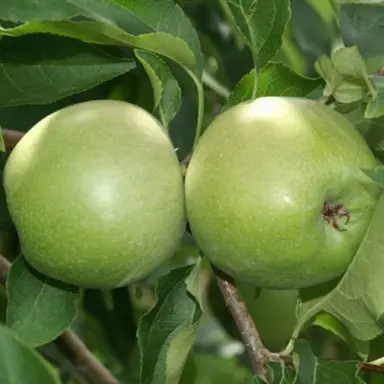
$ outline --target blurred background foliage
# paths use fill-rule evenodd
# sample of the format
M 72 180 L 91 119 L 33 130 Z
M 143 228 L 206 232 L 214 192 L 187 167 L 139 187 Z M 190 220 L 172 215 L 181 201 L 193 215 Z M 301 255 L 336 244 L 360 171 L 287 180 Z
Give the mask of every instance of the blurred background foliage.
M 199 254 L 190 235 L 186 234 L 183 244 L 171 262 L 141 284 L 105 292 L 94 290 L 85 290 L 83 297 L 83 309 L 73 328 L 102 362 L 115 373 L 122 383 L 131 384 L 138 382 L 139 353 L 136 341 L 136 330 L 140 316 L 152 307 L 155 301 L 154 288 L 158 277 L 174 266 L 186 264 L 195 261 Z M 368 29 L 383 23 L 373 23 L 373 19 L 384 18 L 384 8 L 372 7 L 361 9 L 359 4 L 345 4 L 338 11 L 341 15 L 336 19 L 334 3 L 327 0 L 291 0 L 292 17 L 284 35 L 282 47 L 274 61 L 284 63 L 297 72 L 308 77 L 318 77 L 313 65 L 320 55 L 329 55 L 342 41 L 346 45 L 358 45 L 364 57 L 370 59 L 371 68 L 379 69 L 383 60 L 382 38 L 374 41 L 365 38 L 371 34 Z M 189 357 L 181 380 L 181 384 L 207 384 L 223 382 L 227 384 L 250 383 L 251 377 L 249 360 L 244 352 L 244 346 L 212 276 L 209 266 L 205 264 L 201 277 L 204 294 L 205 311 L 193 352 Z M 237 82 L 252 69 L 252 58 L 249 50 L 241 44 L 218 0 L 177 0 L 198 30 L 205 59 L 205 71 L 230 92 Z M 51 104 L 0 108 L 0 123 L 3 127 L 25 132 L 44 116 L 65 106 L 85 100 L 111 98 L 133 102 L 152 112 L 152 91 L 150 83 L 143 69 L 139 66 L 134 70 L 85 92 L 67 98 Z M 181 159 L 185 158 L 191 149 L 196 121 L 196 94 L 193 86 L 179 68 L 172 67 L 183 89 L 182 106 L 170 129 L 171 137 Z M 318 326 L 312 326 L 303 333 L 302 337 L 310 338 L 313 349 L 317 355 L 322 357 L 356 359 L 345 342 L 334 334 Z M 0 239 L 1 252 L 11 260 L 19 251 L 13 226 L 6 216 L 1 226 Z M 76 374 L 68 363 L 48 345 L 39 349 L 61 370 L 63 383 L 72 384 Z M 226 99 L 206 85 L 205 125 L 219 112 Z M 4 291 L 0 286 L 0 320 L 5 321 L 5 300 Z M 372 356 L 383 354 L 383 344 L 379 338 L 371 350 Z M 133 53 L 125 48 L 119 54 L 127 57 Z M 372 374 L 371 383 L 380 383 L 379 379 Z M 4 196 L 0 193 L 0 202 L 4 205 Z M 275 308 L 277 317 L 282 308 Z M 356 111 L 351 109 L 355 121 Z M 380 143 L 376 136 L 371 139 Z M 364 131 L 365 121 L 360 128 Z M 374 33 L 384 34 L 383 30 Z M 257 312 L 254 316 L 257 324 Z

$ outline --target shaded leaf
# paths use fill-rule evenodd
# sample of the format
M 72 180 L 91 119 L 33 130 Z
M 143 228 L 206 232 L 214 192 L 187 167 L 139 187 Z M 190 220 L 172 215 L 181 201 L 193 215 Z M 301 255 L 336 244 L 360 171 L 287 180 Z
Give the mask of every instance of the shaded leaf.
M 334 362 L 317 358 L 313 353 L 308 342 L 301 340 L 296 340 L 293 356 L 293 361 L 300 383 L 326 384 L 330 383 L 345 384 L 362 384 L 365 382 L 356 375 L 358 375 L 359 366 L 357 361 L 343 362 Z
M 290 367 L 287 366 L 283 363 L 273 363 L 273 362 L 269 364 L 269 367 L 272 372 L 273 383 L 280 384 L 289 384 L 293 383 L 297 380 L 297 376 L 295 370 Z
M 53 280 L 34 271 L 25 261 L 23 257 L 18 257 L 12 265 L 7 280 L 6 288 L 7 292 L 8 303 L 6 315 L 6 324 L 14 330 L 16 337 L 31 346 L 38 346 L 51 341 L 57 337 L 66 329 L 71 325 L 77 314 L 77 309 L 80 297 L 78 289 Z
M 356 4 L 347 4 L 345 0 L 340 8 L 340 27 L 343 40 L 346 46 L 351 46 L 356 45 L 359 49 L 363 57 L 371 57 L 383 54 L 382 42 L 384 38 L 384 8 L 382 2 L 379 4 L 374 4 L 379 2 L 377 1 L 371 2 L 364 1 L 364 5 L 361 1 L 352 1 Z
M 29 384 L 33 383 L 56 384 L 60 384 L 59 378 L 52 368 L 38 353 L 21 342 L 16 338 L 14 333 L 8 328 L 0 324 L 0 354 L 2 358 L 0 360 L 0 382 L 6 384 L 6 383 Z
M 196 98 L 190 93 L 184 93 L 182 100 L 180 110 L 171 124 L 169 130 L 169 134 L 175 147 L 177 150 L 177 154 L 180 160 L 181 160 L 190 154 L 195 136 L 196 128 L 196 124 L 195 124 L 197 112 Z
M 24 0 L 9 0 L 4 1 L 0 1 L 0 11 L 1 19 L 17 23 L 18 22 L 24 22 L 38 20 L 60 20 L 69 19 L 76 16 L 80 13 L 79 9 L 74 5 L 62 0 L 40 0 L 36 1 Z
M 355 103 L 347 103 L 349 104 L 336 103 L 335 108 L 336 111 L 344 115 L 357 129 L 361 133 L 364 138 L 367 138 L 367 135 L 370 133 L 372 126 L 375 122 L 371 120 L 366 119 L 364 116 L 365 105 L 359 101 Z
M 318 88 L 321 88 L 323 82 L 319 79 L 312 79 L 299 75 L 283 64 L 277 63 L 271 63 L 261 70 L 259 77 L 259 97 L 266 96 L 282 96 L 303 97 L 307 97 Z M 253 86 L 255 79 L 255 70 L 253 70 L 243 77 L 234 89 L 225 107 L 225 109 L 244 101 L 252 99 Z
M 135 316 L 127 287 L 121 287 L 108 292 L 104 292 L 100 290 L 92 289 L 86 289 L 83 296 L 84 310 L 88 313 L 98 322 L 105 338 L 116 356 L 124 367 L 128 362 L 136 341 L 136 321 Z M 107 295 L 111 304 L 107 305 Z
M 338 3 L 343 4 L 359 4 L 372 5 L 376 4 L 377 5 L 381 4 L 380 5 L 384 6 L 384 4 L 383 0 L 337 0 Z
M 287 24 L 290 18 L 290 5 L 288 0 L 260 0 L 256 1 L 248 0 L 226 0 L 237 24 L 237 26 L 245 41 L 251 50 L 253 54 L 257 59 L 257 63 L 260 68 L 266 65 L 270 59 L 274 57 L 281 46 L 282 42 L 282 38 Z
M 384 187 L 384 166 L 377 166 L 374 170 L 366 169 L 363 170 L 365 174 L 381 186 Z
M 302 384 L 298 382 L 297 376 L 294 370 L 283 363 L 279 363 L 271 362 L 268 367 L 269 369 L 272 380 L 272 384 Z M 252 384 L 265 384 L 265 381 L 258 377 L 254 377 Z
M 157 304 L 140 320 L 138 336 L 142 359 L 141 366 L 141 384 L 153 384 L 157 383 L 178 384 L 182 370 L 194 340 L 201 314 L 201 309 L 199 287 L 199 263 L 195 266 L 188 266 L 172 270 L 169 274 L 160 278 L 157 290 Z
M 113 45 L 127 45 L 151 51 L 170 58 L 201 76 L 203 64 L 198 37 L 189 20 L 184 14 L 181 8 L 171 0 L 148 0 L 144 2 L 116 0 L 66 0 L 66 2 L 79 8 L 86 19 L 57 21 L 47 21 L 43 19 L 12 28 L 0 30 L 4 35 L 17 36 L 34 33 L 51 33 L 79 39 L 89 43 Z
M 371 76 L 371 80 L 377 92 L 376 97 L 370 100 L 367 104 L 364 115 L 368 119 L 377 118 L 384 115 L 384 80 L 383 76 L 375 75 Z
M 320 327 L 332 333 L 339 338 L 349 345 L 352 350 L 357 352 L 361 358 L 365 361 L 368 356 L 370 347 L 370 343 L 367 341 L 361 341 L 353 338 L 350 334 L 347 328 L 339 321 L 333 316 L 328 313 L 321 313 L 317 315 L 312 324 L 312 325 Z
M 188 18 L 185 15 L 180 7 L 171 0 L 148 0 L 144 1 L 130 0 L 102 0 L 98 1 L 90 0 L 68 0 L 66 1 L 84 10 L 87 14 L 91 13 L 93 18 L 107 20 L 121 29 L 133 35 L 138 35 L 154 33 L 159 35 L 166 34 L 173 37 L 173 44 L 177 45 L 180 40 L 185 42 L 193 53 L 196 67 L 196 73 L 201 75 L 203 65 L 199 42 L 197 34 Z M 159 46 L 160 53 L 165 52 L 171 47 L 166 47 L 166 41 L 158 40 L 163 43 Z
M 42 104 L 58 100 L 70 95 L 75 94 L 100 84 L 132 69 L 137 65 L 131 60 L 124 60 L 108 55 L 99 49 L 76 40 L 55 36 L 37 35 L 14 39 L 8 38 L 3 40 L 0 45 L 0 81 L 2 85 L 0 89 L 0 106 L 13 106 L 27 104 Z
M 172 74 L 167 64 L 158 56 L 152 53 L 135 49 L 135 55 L 143 66 L 151 82 L 154 94 L 154 107 L 158 112 L 164 128 L 168 128 L 169 124 L 175 117 L 181 105 L 181 90 L 179 84 Z
M 189 358 L 181 379 L 180 384 L 224 383 L 235 384 L 251 384 L 252 374 L 248 368 L 243 366 L 235 359 L 231 359 L 219 356 L 214 356 L 208 353 L 198 353 L 191 354 Z
M 323 55 L 330 55 L 333 41 L 332 31 L 330 27 L 323 19 L 320 15 L 308 1 L 309 0 L 291 0 L 292 14 L 292 26 L 294 38 L 296 43 L 300 49 L 312 63 L 319 57 Z M 328 2 L 324 2 L 325 5 Z

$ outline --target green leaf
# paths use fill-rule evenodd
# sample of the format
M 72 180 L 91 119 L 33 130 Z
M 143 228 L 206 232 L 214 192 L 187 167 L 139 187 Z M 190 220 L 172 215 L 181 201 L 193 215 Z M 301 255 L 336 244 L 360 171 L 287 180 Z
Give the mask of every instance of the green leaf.
M 312 324 L 312 325 L 320 327 L 332 333 L 339 338 L 349 345 L 350 348 L 355 351 L 359 354 L 360 358 L 366 361 L 369 353 L 370 343 L 366 341 L 362 341 L 354 339 L 350 334 L 347 328 L 339 321 L 333 316 L 328 313 L 320 313 L 315 319 Z
M 12 331 L 4 326 L 0 324 L 0 354 L 2 358 L 0 360 L 0 382 L 5 384 L 9 383 L 26 384 L 38 383 L 51 384 L 60 384 L 60 381 L 53 369 L 38 353 L 21 342 L 17 339 Z
M 245 101 L 252 100 L 253 98 L 253 92 L 254 86 L 256 79 L 256 69 L 252 69 L 248 74 L 244 75 L 236 85 L 223 108 L 223 111 L 233 106 Z M 260 92 L 260 87 L 259 90 Z
M 356 45 L 364 58 L 371 57 L 383 54 L 382 42 L 384 38 L 384 10 L 382 1 L 354 1 L 344 1 L 340 2 L 343 3 L 340 8 L 340 27 L 343 40 L 346 46 L 351 46 Z
M 384 187 L 384 166 L 377 166 L 374 170 L 366 169 L 363 170 L 365 174 L 381 186 Z
M 307 97 L 318 88 L 322 86 L 322 81 L 318 79 L 313 79 L 302 76 L 293 71 L 282 63 L 271 63 L 261 70 L 259 77 L 259 97 L 266 96 L 282 96 L 303 97 Z M 253 86 L 255 79 L 256 70 L 252 70 L 240 80 L 234 89 L 224 109 L 226 109 L 241 102 L 252 99 Z
M 195 338 L 201 315 L 201 309 L 199 281 L 199 262 L 197 265 L 184 267 L 172 270 L 169 274 L 160 278 L 157 290 L 157 304 L 140 320 L 138 336 L 141 353 L 141 384 L 158 384 L 162 383 L 173 384 L 178 384 L 186 360 Z
M 324 296 L 315 298 L 302 303 L 298 315 L 298 328 L 319 313 L 323 311 L 330 313 L 346 326 L 353 337 L 362 341 L 371 340 L 383 333 L 384 321 L 384 288 L 382 274 L 384 267 L 384 238 L 382 234 L 384 215 L 384 194 L 382 194 L 365 237 L 356 254 L 351 264 L 336 287 L 329 293 Z
M 173 37 L 173 44 L 178 45 L 179 40 L 185 42 L 193 53 L 195 61 L 197 74 L 201 75 L 203 63 L 198 36 L 190 21 L 185 15 L 180 7 L 171 0 L 148 0 L 144 1 L 130 0 L 68 0 L 66 1 L 82 9 L 88 14 L 92 14 L 93 18 L 98 19 L 103 18 L 104 22 L 112 23 L 121 29 L 133 35 L 151 34 L 155 34 L 159 33 Z M 167 41 L 159 39 L 161 45 L 158 53 L 166 52 L 171 47 L 167 47 Z
M 167 64 L 158 56 L 152 53 L 136 49 L 135 54 L 137 58 L 143 66 L 151 82 L 154 94 L 154 106 L 158 113 L 164 127 L 168 128 L 169 124 L 175 117 L 181 105 L 181 90 L 178 83 L 172 74 Z
M 323 55 L 329 55 L 331 51 L 334 37 L 330 26 L 314 7 L 316 2 L 317 7 L 327 7 L 328 1 L 320 2 L 312 0 L 312 4 L 307 0 L 291 0 L 292 16 L 292 30 L 295 42 L 300 50 L 303 52 L 311 64 L 319 57 Z
M 203 57 L 198 36 L 190 21 L 185 15 L 180 7 L 171 0 L 148 0 L 144 1 L 130 0 L 65 0 L 66 2 L 74 5 L 80 9 L 83 17 L 71 20 L 57 21 L 36 21 L 27 23 L 11 28 L 0 28 L 0 35 L 12 36 L 16 37 L 26 34 L 34 34 L 47 33 L 80 39 L 88 43 L 110 45 L 129 46 L 153 52 L 168 58 L 180 64 L 189 74 L 196 86 L 198 95 L 198 112 L 194 143 L 196 144 L 202 130 L 204 106 L 203 88 L 201 80 L 203 69 Z
M 283 363 L 278 363 L 270 362 L 269 367 L 273 381 L 273 384 L 298 384 L 297 381 L 297 376 L 295 372 L 292 368 L 287 366 Z
M 203 66 L 203 59 L 197 34 L 188 18 L 184 14 L 181 8 L 171 0 L 149 0 L 143 1 L 125 0 L 66 0 L 66 2 L 79 8 L 87 20 L 81 20 L 47 21 L 42 18 L 38 21 L 28 23 L 12 28 L 0 30 L 4 35 L 15 36 L 38 33 L 50 33 L 79 39 L 89 43 L 113 45 L 126 45 L 151 51 L 167 57 L 179 63 L 201 77 Z
M 365 109 L 365 105 L 359 101 L 355 103 L 346 104 L 336 103 L 335 108 L 336 111 L 344 115 L 355 127 L 362 135 L 366 139 L 368 139 L 373 127 L 377 125 L 378 121 L 370 120 L 365 118 L 364 113 Z M 377 144 L 376 140 L 372 143 L 369 142 L 371 140 L 367 140 L 369 145 L 375 147 Z M 378 127 L 381 131 L 383 130 Z
M 2 0 L 0 3 L 0 10 L 1 20 L 11 21 L 16 23 L 39 20 L 60 20 L 69 19 L 80 14 L 79 8 L 63 0 L 40 0 L 36 1 L 24 0 Z
M 18 257 L 12 265 L 8 276 L 6 286 L 8 302 L 6 317 L 6 322 L 8 326 L 14 330 L 16 337 L 31 346 L 39 346 L 51 341 L 56 338 L 66 329 L 71 325 L 77 314 L 77 309 L 80 298 L 79 292 L 77 288 L 58 282 L 40 274 L 31 268 L 25 261 L 23 257 Z
M 364 82 L 369 89 L 371 86 L 365 62 L 361 56 L 359 50 L 356 46 L 341 48 L 333 52 L 331 57 L 335 68 L 343 77 L 348 78 L 355 79 Z
M 326 83 L 323 93 L 325 97 L 330 97 L 334 95 L 343 82 L 343 78 L 337 71 L 334 67 L 331 59 L 326 56 L 322 56 L 316 61 L 315 66 L 316 70 L 325 81 Z M 358 91 L 357 96 L 349 96 L 351 98 L 355 97 L 358 101 L 362 97 L 361 94 L 360 87 L 356 87 Z M 345 99 L 338 95 L 338 98 Z
M 219 383 L 238 384 L 251 383 L 252 374 L 248 368 L 242 365 L 235 359 L 230 359 L 226 357 L 217 356 L 207 353 L 193 353 L 189 358 L 186 368 L 180 381 L 180 384 L 204 384 L 202 383 L 211 384 Z
M 338 3 L 343 4 L 354 4 L 375 5 L 379 5 L 384 6 L 384 4 L 383 0 L 337 0 Z
M 240 32 L 253 54 L 257 59 L 258 68 L 261 68 L 267 64 L 269 60 L 275 56 L 282 44 L 282 37 L 290 17 L 290 5 L 288 0 L 260 0 L 256 1 L 250 0 L 226 0 L 228 4 Z
M 136 340 L 136 320 L 128 289 L 126 286 L 108 291 L 104 291 L 93 289 L 85 289 L 83 296 L 84 309 L 98 324 L 103 337 L 108 343 L 113 352 L 120 361 L 120 363 L 124 366 L 128 363 L 135 346 Z M 87 317 L 88 322 L 84 326 L 89 329 L 89 318 Z M 97 337 L 97 342 L 100 342 L 101 337 Z
M 369 356 L 368 358 L 371 362 L 381 358 L 384 354 L 384 334 L 380 335 L 370 342 Z
M 28 104 L 42 104 L 55 101 L 91 88 L 99 84 L 111 79 L 132 69 L 137 65 L 131 60 L 124 60 L 108 55 L 99 49 L 76 40 L 56 36 L 36 35 L 16 39 L 6 38 L 0 43 L 0 81 L 2 85 L 0 89 L 0 106 L 12 106 Z
M 344 384 L 362 384 L 365 382 L 358 377 L 359 366 L 357 361 L 339 362 L 330 361 L 317 358 L 313 353 L 308 342 L 303 340 L 296 340 L 293 356 L 293 363 L 298 374 L 299 379 L 302 384 L 308 383 L 319 384 L 327 384 L 331 383 Z
M 383 76 L 374 75 L 371 76 L 371 80 L 377 92 L 377 96 L 373 99 L 369 100 L 365 110 L 364 116 L 368 119 L 377 118 L 384 115 L 384 80 Z
M 363 99 L 365 96 L 370 95 L 370 97 L 375 98 L 377 93 L 370 80 L 366 65 L 359 52 L 358 48 L 354 46 L 355 47 L 341 48 L 333 52 L 330 58 L 323 56 L 319 58 L 315 64 L 316 71 L 323 77 L 326 82 L 326 86 L 324 90 L 324 96 L 327 97 L 333 96 L 338 101 L 342 103 L 349 103 Z

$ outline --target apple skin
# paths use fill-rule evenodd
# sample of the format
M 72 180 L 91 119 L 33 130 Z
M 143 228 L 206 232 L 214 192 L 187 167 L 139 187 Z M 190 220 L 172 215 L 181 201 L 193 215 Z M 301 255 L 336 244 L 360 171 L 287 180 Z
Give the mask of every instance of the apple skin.
M 82 287 L 107 289 L 125 285 L 144 278 L 166 261 L 172 257 L 180 242 L 185 229 L 186 221 L 183 180 L 178 160 L 171 142 L 158 121 L 143 109 L 123 101 L 107 100 L 94 100 L 66 107 L 44 118 L 28 131 L 12 152 L 5 166 L 4 183 L 8 207 L 20 238 L 22 252 L 27 261 L 38 271 L 60 281 Z
M 371 169 L 375 167 L 376 161 L 370 149 L 357 131 L 342 115 L 315 101 L 300 98 L 280 97 L 262 97 L 253 101 L 240 103 L 219 115 L 204 132 L 191 159 L 186 176 L 186 193 L 187 215 L 192 233 L 203 254 L 217 267 L 238 280 L 256 284 L 260 287 L 272 289 L 297 289 L 316 285 L 339 276 L 347 269 L 367 230 L 381 191 L 379 186 L 364 175 L 360 168 Z M 332 204 L 341 203 L 351 216 L 345 230 L 338 230 L 325 220 L 322 214 L 325 202 Z

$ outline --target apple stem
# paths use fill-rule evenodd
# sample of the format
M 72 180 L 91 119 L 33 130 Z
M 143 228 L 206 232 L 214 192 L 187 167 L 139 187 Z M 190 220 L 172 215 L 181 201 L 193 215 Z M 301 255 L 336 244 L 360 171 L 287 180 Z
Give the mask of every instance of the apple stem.
M 187 171 L 187 169 L 189 165 L 192 155 L 192 153 L 189 153 L 180 163 L 182 174 L 184 178 L 185 178 Z
M 24 133 L 19 131 L 11 130 L 4 128 L 3 127 L 2 132 L 3 138 L 7 152 L 10 152 L 21 139 L 24 135 Z
M 53 342 L 61 353 L 72 363 L 74 367 L 86 377 L 94 384 L 119 384 L 118 380 L 113 375 L 106 367 L 99 362 L 82 341 L 73 331 L 67 329 L 56 339 Z M 11 264 L 6 258 L 0 255 L 0 283 L 5 285 L 7 275 L 9 271 Z
M 212 268 L 225 301 L 240 332 L 252 364 L 254 374 L 262 378 L 265 382 L 269 383 L 272 382 L 268 369 L 268 363 L 271 361 L 278 361 L 280 358 L 265 348 L 261 340 L 253 320 L 249 313 L 245 303 L 240 295 L 234 279 L 222 272 L 212 265 Z

